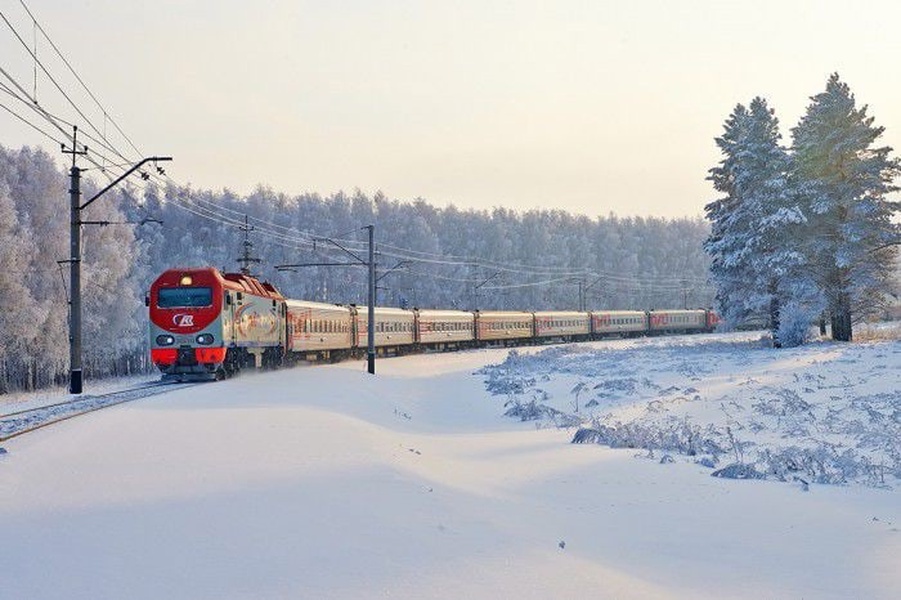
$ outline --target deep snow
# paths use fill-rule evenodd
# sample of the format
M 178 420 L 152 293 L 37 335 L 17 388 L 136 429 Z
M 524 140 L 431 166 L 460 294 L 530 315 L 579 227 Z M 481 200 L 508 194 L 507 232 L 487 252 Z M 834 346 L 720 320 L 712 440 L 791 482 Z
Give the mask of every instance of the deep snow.
M 578 427 L 556 429 L 551 419 L 524 422 L 503 416 L 513 405 L 534 400 L 562 411 L 557 421 L 575 413 L 575 388 L 585 426 L 666 423 L 666 416 L 729 431 L 745 445 L 744 461 L 760 467 L 759 452 L 826 439 L 888 463 L 891 444 L 870 446 L 853 431 L 825 423 L 865 423 L 857 411 L 881 423 L 889 438 L 896 434 L 899 416 L 889 410 L 901 387 L 901 345 L 897 342 L 846 345 L 820 344 L 781 353 L 762 349 L 753 336 L 715 335 L 612 342 L 523 350 L 511 361 L 504 349 L 380 359 L 376 377 L 368 376 L 361 361 L 250 375 L 113 407 L 7 441 L 0 462 L 0 598 L 561 598 L 895 598 L 901 589 L 901 503 L 898 481 L 852 477 L 846 485 L 803 485 L 793 478 L 747 481 L 715 478 L 699 460 L 711 454 L 570 444 Z M 522 395 L 504 387 L 503 371 L 521 382 Z M 724 467 L 734 449 L 715 457 Z

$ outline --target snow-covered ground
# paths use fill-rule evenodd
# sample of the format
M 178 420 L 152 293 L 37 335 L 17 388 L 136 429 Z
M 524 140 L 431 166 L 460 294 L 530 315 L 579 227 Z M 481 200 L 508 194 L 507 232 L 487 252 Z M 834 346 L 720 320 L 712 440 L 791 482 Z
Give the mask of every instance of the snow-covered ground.
M 901 482 L 898 478 L 901 371 L 901 343 L 889 341 L 843 345 L 824 343 L 774 353 L 748 334 L 625 340 L 517 351 L 485 350 L 379 360 L 377 377 L 368 376 L 359 361 L 251 375 L 124 404 L 8 440 L 0 462 L 0 597 L 5 598 L 801 598 L 897 598 L 901 589 Z M 734 462 L 769 479 L 741 480 L 709 476 Z M 569 443 L 581 429 L 583 439 L 636 446 L 631 448 Z M 816 484 L 817 461 L 821 460 L 835 485 Z

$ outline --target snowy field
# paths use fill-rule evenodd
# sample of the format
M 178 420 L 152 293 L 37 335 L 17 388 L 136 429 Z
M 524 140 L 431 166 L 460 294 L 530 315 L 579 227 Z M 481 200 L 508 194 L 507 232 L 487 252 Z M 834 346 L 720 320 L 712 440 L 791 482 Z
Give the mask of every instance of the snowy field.
M 377 377 L 367 376 L 362 362 L 315 366 L 247 376 L 120 405 L 6 441 L 0 464 L 0 598 L 619 598 L 897 598 L 901 593 L 901 391 L 901 342 L 886 340 L 841 345 L 825 343 L 776 352 L 761 347 L 758 334 L 718 334 L 507 350 L 484 350 L 379 360 Z M 43 400 L 19 396 L 2 413 Z

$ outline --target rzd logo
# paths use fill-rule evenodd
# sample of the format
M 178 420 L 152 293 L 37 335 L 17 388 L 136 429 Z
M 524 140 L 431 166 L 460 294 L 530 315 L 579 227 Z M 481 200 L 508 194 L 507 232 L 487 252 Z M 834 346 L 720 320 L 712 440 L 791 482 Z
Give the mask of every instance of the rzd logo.
M 190 327 L 194 326 L 194 320 L 193 315 L 189 314 L 177 314 L 173 316 L 173 324 L 177 327 Z

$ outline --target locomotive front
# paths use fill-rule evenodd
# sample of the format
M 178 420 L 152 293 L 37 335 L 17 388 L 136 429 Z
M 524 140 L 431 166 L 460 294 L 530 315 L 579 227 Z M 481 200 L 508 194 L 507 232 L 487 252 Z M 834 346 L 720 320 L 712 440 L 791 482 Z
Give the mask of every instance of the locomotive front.
M 166 271 L 152 283 L 148 298 L 150 327 L 151 360 L 166 375 L 186 380 L 215 378 L 224 363 L 227 349 L 224 343 L 223 331 L 224 281 L 214 268 L 199 269 L 178 269 Z

